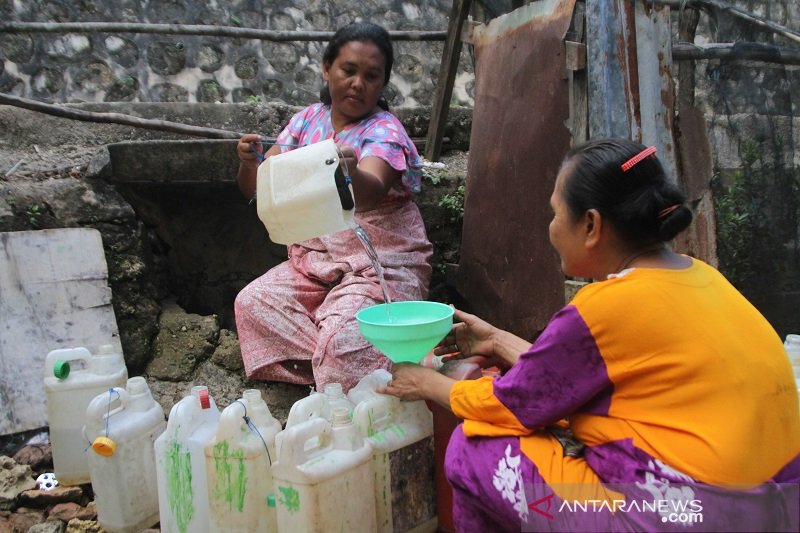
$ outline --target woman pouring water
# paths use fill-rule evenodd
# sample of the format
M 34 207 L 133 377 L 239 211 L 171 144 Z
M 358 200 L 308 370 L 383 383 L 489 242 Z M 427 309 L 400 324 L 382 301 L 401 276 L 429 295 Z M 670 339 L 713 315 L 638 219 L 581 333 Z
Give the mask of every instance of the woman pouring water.
M 568 154 L 557 177 L 550 202 L 553 214 L 548 233 L 566 275 L 596 279 L 557 312 L 533 345 L 472 315 L 456 311 L 458 322 L 434 352 L 489 356 L 507 369 L 499 377 L 457 382 L 430 369 L 415 365 L 398 365 L 385 392 L 407 400 L 430 399 L 446 407 L 465 422 L 452 433 L 445 459 L 446 476 L 453 488 L 453 515 L 459 531 L 798 531 L 800 506 L 800 416 L 791 367 L 778 335 L 766 320 L 718 271 L 702 261 L 672 252 L 666 244 L 689 225 L 692 214 L 682 193 L 668 180 L 654 150 L 628 140 L 592 141 Z
M 420 190 L 422 160 L 400 121 L 389 112 L 382 93 L 390 78 L 394 52 L 388 33 L 378 25 L 362 22 L 347 25 L 336 32 L 323 54 L 322 69 L 324 84 L 320 101 L 295 114 L 272 146 L 264 154 L 259 134 L 245 134 L 236 146 L 240 164 L 237 180 L 240 190 L 248 198 L 255 196 L 257 169 L 261 160 L 291 149 L 333 138 L 340 150 L 342 171 L 351 177 L 357 222 L 365 231 L 378 253 L 390 300 L 425 300 L 431 275 L 430 259 L 432 251 L 419 210 L 412 200 L 412 194 Z M 283 381 L 298 384 L 315 384 L 320 391 L 327 383 L 341 382 L 345 391 L 357 383 L 360 378 L 378 368 L 389 368 L 390 362 L 361 336 L 354 315 L 361 309 L 385 301 L 375 269 L 354 231 L 347 230 L 289 245 L 289 260 L 275 267 L 242 289 L 235 300 L 235 316 L 246 373 L 250 379 Z

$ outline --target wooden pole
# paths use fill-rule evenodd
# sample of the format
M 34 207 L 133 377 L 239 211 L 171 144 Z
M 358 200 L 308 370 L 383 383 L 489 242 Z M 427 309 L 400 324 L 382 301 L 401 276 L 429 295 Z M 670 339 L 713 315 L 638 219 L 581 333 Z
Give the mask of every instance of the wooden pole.
M 165 24 L 98 22 L 70 22 L 64 23 L 42 22 L 2 22 L 0 26 L 0 33 L 33 33 L 37 32 L 50 33 L 133 33 L 158 34 L 194 35 L 256 39 L 281 42 L 296 41 L 329 41 L 334 34 L 334 31 L 282 31 L 222 26 Z M 443 31 L 389 31 L 390 38 L 396 41 L 445 41 L 447 34 Z
M 761 43 L 741 42 L 737 43 L 712 43 L 704 45 L 699 45 L 688 43 L 673 43 L 672 48 L 673 61 L 687 60 L 720 59 L 735 60 L 747 60 L 789 65 L 800 65 L 800 49 L 789 49 Z
M 119 113 L 93 112 L 71 108 L 60 105 L 49 104 L 6 94 L 0 93 L 0 104 L 9 105 L 64 118 L 88 122 L 111 123 L 146 129 L 164 131 L 201 137 L 217 139 L 239 139 L 243 133 L 219 129 L 200 127 L 167 121 L 141 118 Z
M 432 107 L 430 122 L 426 139 L 425 157 L 431 161 L 437 161 L 440 155 L 453 87 L 460 57 L 462 41 L 461 34 L 465 20 L 469 11 L 471 0 L 453 0 L 449 21 L 447 35 L 438 78 L 436 93 Z
M 785 37 L 795 42 L 800 43 L 800 33 L 787 27 L 768 20 L 752 13 L 722 1 L 716 0 L 655 0 L 656 3 L 667 6 L 673 9 L 682 9 L 686 7 L 691 7 L 705 9 L 715 9 L 721 11 L 725 11 L 736 17 Z

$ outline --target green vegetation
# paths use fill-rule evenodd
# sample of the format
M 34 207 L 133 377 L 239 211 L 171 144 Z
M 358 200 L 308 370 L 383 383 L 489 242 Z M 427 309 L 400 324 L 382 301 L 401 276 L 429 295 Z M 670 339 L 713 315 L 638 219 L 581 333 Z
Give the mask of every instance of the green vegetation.
M 44 211 L 42 207 L 38 204 L 33 204 L 27 209 L 25 214 L 28 222 L 33 229 L 39 229 L 41 222 L 41 217 Z
M 449 219 L 451 223 L 459 223 L 463 220 L 464 212 L 464 204 L 465 186 L 462 182 L 454 191 L 443 196 L 437 205 L 447 211 L 449 215 Z
M 742 169 L 735 172 L 725 180 L 717 174 L 712 181 L 717 219 L 718 253 L 721 270 L 735 286 L 747 294 L 783 285 L 796 267 L 798 248 L 798 223 L 800 219 L 800 176 L 796 172 L 765 161 L 763 145 L 753 142 L 742 145 Z

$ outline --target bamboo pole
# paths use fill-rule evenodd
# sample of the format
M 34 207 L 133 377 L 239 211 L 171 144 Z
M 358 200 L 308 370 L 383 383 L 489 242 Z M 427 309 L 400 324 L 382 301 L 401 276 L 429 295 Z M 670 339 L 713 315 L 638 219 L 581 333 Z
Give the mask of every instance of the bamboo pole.
M 788 49 L 760 43 L 711 43 L 703 45 L 698 45 L 690 43 L 673 43 L 672 48 L 672 55 L 674 61 L 689 60 L 719 59 L 736 60 L 748 60 L 766 62 L 787 65 L 800 65 L 800 49 Z
M 88 122 L 109 123 L 131 126 L 144 129 L 163 131 L 213 139 L 239 139 L 243 133 L 219 129 L 195 126 L 155 119 L 146 119 L 120 113 L 100 112 L 92 112 L 68 107 L 61 105 L 50 104 L 6 94 L 0 93 L 0 103 L 64 118 Z
M 280 42 L 303 41 L 328 41 L 334 36 L 334 31 L 281 31 L 251 28 L 203 25 L 161 24 L 102 22 L 68 22 L 64 23 L 44 22 L 2 22 L 0 26 L 0 33 L 33 33 L 37 32 L 50 33 L 129 33 L 191 35 L 255 39 Z M 446 31 L 388 31 L 391 39 L 397 41 L 444 41 L 447 35 Z
M 716 0 L 655 0 L 656 3 L 667 6 L 673 9 L 682 9 L 686 7 L 691 7 L 705 9 L 713 8 L 721 11 L 725 11 L 736 17 L 785 37 L 795 42 L 800 43 L 800 33 L 787 27 L 768 20 L 752 13 L 722 1 Z

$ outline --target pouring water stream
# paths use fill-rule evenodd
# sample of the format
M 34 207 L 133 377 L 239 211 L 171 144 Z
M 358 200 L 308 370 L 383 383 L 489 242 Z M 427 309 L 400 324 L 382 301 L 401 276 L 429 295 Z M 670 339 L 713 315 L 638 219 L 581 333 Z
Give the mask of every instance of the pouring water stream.
M 353 230 L 362 244 L 370 260 L 377 275 L 383 294 L 384 300 L 386 304 L 387 322 L 393 322 L 391 315 L 391 299 L 389 295 L 388 288 L 383 273 L 383 269 L 379 261 L 377 253 L 372 244 L 365 230 L 360 226 L 356 224 Z

